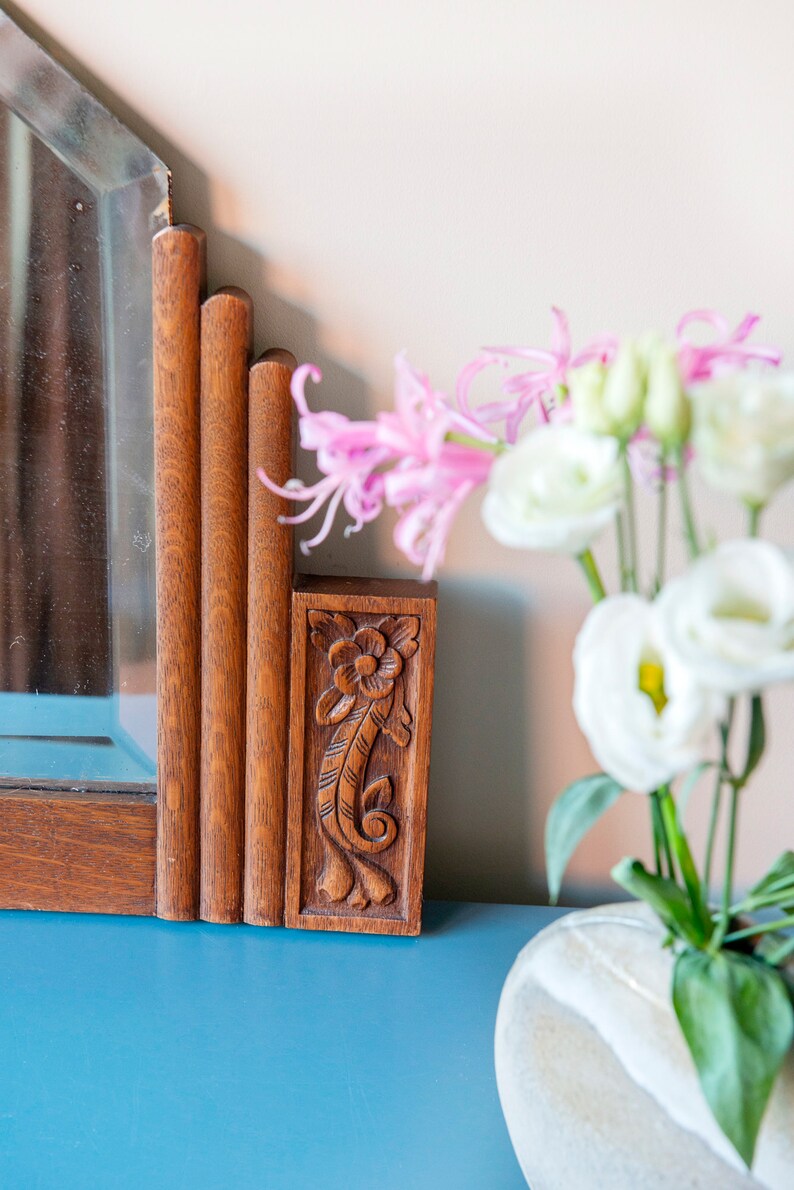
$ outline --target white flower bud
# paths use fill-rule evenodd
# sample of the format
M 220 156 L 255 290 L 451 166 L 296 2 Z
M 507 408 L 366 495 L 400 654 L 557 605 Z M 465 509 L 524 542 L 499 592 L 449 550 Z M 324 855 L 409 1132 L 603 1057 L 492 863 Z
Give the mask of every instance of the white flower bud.
M 573 407 L 575 426 L 586 433 L 611 434 L 611 424 L 604 407 L 604 389 L 608 368 L 599 361 L 592 361 L 570 371 L 568 379 L 569 392 Z
M 603 408 L 612 433 L 623 440 L 628 440 L 637 430 L 642 420 L 645 391 L 645 364 L 637 344 L 632 340 L 625 340 L 621 346 L 614 361 L 608 371 L 603 390 Z
M 691 426 L 691 404 L 682 382 L 675 348 L 667 344 L 660 344 L 652 352 L 649 363 L 647 392 L 645 403 L 645 419 L 649 429 L 666 449 L 678 448 L 688 439 Z

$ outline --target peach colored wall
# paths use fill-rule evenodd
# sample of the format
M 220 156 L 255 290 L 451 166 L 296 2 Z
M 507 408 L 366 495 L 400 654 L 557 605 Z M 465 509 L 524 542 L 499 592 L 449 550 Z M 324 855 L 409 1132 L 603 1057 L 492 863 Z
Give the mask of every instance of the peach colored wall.
M 667 328 L 690 305 L 716 305 L 736 320 L 748 307 L 765 313 L 765 336 L 781 344 L 794 364 L 792 301 L 794 182 L 794 8 L 787 0 L 638 3 L 634 0 L 404 0 L 390 4 L 351 0 L 23 0 L 11 10 L 52 39 L 115 109 L 152 143 L 174 169 L 177 216 L 207 227 L 213 281 L 247 286 L 258 304 L 257 347 L 280 343 L 322 366 L 327 377 L 318 399 L 353 415 L 371 414 L 390 402 L 391 358 L 402 347 L 443 388 L 480 344 L 498 341 L 546 342 L 552 301 L 567 309 L 579 340 L 605 329 Z M 542 821 L 553 794 L 593 765 L 570 713 L 571 644 L 588 603 L 577 574 L 567 561 L 507 552 L 488 539 L 474 502 L 464 512 L 450 546 L 442 583 L 428 880 L 431 894 L 521 900 L 541 881 Z M 777 694 L 770 726 L 773 749 L 746 801 L 739 873 L 745 880 L 794 837 L 792 693 Z M 579 852 L 571 872 L 582 885 L 601 885 L 619 855 L 645 847 L 645 805 L 627 797 Z M 339 531 L 310 561 L 316 571 L 409 574 L 385 522 L 345 544 Z M 707 519 L 719 533 L 734 533 L 740 521 L 730 503 L 711 499 Z M 791 546 L 794 491 L 780 502 L 767 526 Z

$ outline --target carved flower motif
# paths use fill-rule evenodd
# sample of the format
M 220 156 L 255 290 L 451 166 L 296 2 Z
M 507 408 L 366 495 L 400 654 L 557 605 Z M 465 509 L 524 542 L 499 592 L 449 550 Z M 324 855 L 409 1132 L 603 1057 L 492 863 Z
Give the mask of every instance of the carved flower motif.
M 384 731 L 393 737 L 399 746 L 405 746 L 410 738 L 408 731 L 410 716 L 404 707 L 401 675 L 405 661 L 414 655 L 418 647 L 419 618 L 414 616 L 388 616 L 375 625 L 357 629 L 353 621 L 345 615 L 313 611 L 309 613 L 312 644 L 327 655 L 333 674 L 333 685 L 319 698 L 315 711 L 316 722 L 325 725 L 334 725 L 341 722 L 352 710 L 360 693 L 370 703 L 385 699 L 394 694 L 394 699 L 386 713 L 388 717 Z
M 357 631 L 352 639 L 336 641 L 328 652 L 329 661 L 334 671 L 334 684 L 343 695 L 355 696 L 358 687 L 369 700 L 382 699 L 393 692 L 395 678 L 402 672 L 403 664 L 400 654 L 390 647 L 385 636 L 374 627 L 366 627 Z

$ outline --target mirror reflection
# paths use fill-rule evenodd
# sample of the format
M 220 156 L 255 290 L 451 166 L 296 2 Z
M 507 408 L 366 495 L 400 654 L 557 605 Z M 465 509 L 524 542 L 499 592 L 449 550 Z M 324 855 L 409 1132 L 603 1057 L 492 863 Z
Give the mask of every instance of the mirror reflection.
M 151 785 L 155 777 L 155 601 L 151 343 L 151 238 L 168 220 L 168 172 L 161 162 L 6 17 L 0 14 L 0 784 L 19 784 L 19 779 L 112 786 Z

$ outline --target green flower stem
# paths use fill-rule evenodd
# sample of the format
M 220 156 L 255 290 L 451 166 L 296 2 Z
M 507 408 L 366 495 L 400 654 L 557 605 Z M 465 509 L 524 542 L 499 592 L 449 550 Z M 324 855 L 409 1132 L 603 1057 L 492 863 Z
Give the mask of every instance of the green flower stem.
M 506 444 L 500 441 L 494 442 L 488 442 L 473 436 L 454 431 L 449 431 L 445 436 L 445 440 L 447 441 L 482 450 L 489 453 L 500 454 L 504 452 L 507 448 Z
M 762 895 L 749 895 L 731 906 L 732 916 L 744 912 L 755 912 L 760 909 L 771 907 L 780 904 L 794 903 L 794 889 L 790 875 L 770 885 Z
M 710 893 L 711 876 L 713 863 L 713 856 L 722 798 L 723 780 L 723 774 L 720 768 L 717 775 L 716 785 L 713 795 L 708 829 L 702 889 L 704 899 L 708 901 Z
M 667 520 L 668 501 L 667 496 L 667 483 L 665 478 L 666 462 L 666 455 L 662 452 L 661 461 L 661 469 L 662 477 L 659 489 L 658 519 L 657 526 L 657 563 L 655 584 L 653 593 L 654 597 L 661 589 L 664 581 L 666 556 Z
M 674 799 L 671 795 L 668 787 L 663 787 L 659 795 L 659 799 L 666 836 L 670 841 L 674 852 L 695 914 L 706 936 L 710 936 L 712 925 L 706 903 L 702 897 L 701 884 L 687 838 L 681 827 Z
M 659 835 L 667 865 L 669 878 L 676 880 L 676 871 L 671 838 L 668 831 L 663 810 L 665 798 L 670 796 L 665 785 L 658 790 L 653 791 L 651 795 L 655 808 L 656 821 L 658 825 Z
M 587 549 L 576 557 L 584 573 L 594 603 L 598 603 L 606 597 L 606 592 L 598 568 L 591 550 Z
M 731 785 L 731 793 L 729 826 L 726 856 L 726 866 L 723 889 L 722 905 L 716 931 L 712 939 L 710 950 L 717 952 L 723 944 L 727 933 L 731 918 L 730 910 L 733 897 L 733 881 L 739 796 L 741 789 L 741 784 L 735 780 Z
M 773 922 L 758 923 L 727 934 L 723 941 L 728 943 L 751 937 L 776 931 L 794 926 L 794 914 L 792 914 Z
M 649 802 L 650 802 L 653 834 L 655 869 L 658 876 L 663 876 L 662 855 L 664 828 L 657 796 L 655 792 L 650 795 Z
M 774 966 L 779 965 L 787 960 L 794 952 L 794 937 L 790 937 L 787 941 L 771 952 L 765 955 L 766 962 Z
M 627 589 L 631 592 L 637 592 L 638 588 L 637 576 L 638 562 L 636 515 L 634 497 L 634 487 L 626 444 L 622 444 L 622 458 L 625 500 L 627 558 L 626 571 L 626 579 Z
M 713 795 L 708 831 L 702 887 L 703 899 L 707 904 L 709 899 L 716 832 L 720 813 L 723 787 L 726 781 L 730 779 L 728 764 L 728 744 L 735 707 L 735 699 L 731 698 L 728 703 L 726 718 L 720 727 L 721 741 L 721 754 L 715 789 Z
M 678 486 L 686 540 L 691 558 L 696 558 L 701 552 L 691 505 L 683 446 L 676 451 L 676 463 L 678 479 Z
M 757 538 L 759 534 L 761 512 L 763 511 L 763 506 L 755 504 L 748 504 L 748 536 L 751 538 Z

